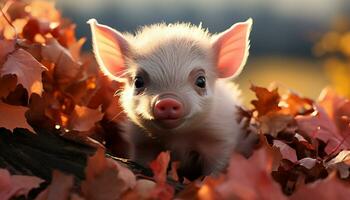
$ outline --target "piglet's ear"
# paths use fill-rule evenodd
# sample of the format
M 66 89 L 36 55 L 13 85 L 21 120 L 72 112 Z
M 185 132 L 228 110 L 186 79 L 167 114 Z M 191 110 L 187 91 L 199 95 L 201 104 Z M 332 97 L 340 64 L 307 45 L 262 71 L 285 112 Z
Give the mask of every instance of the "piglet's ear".
M 250 17 L 247 21 L 234 24 L 232 27 L 218 35 L 213 42 L 213 47 L 216 55 L 217 69 L 220 78 L 231 78 L 238 75 L 242 70 L 246 62 L 249 52 L 249 37 L 253 21 Z
M 86 22 L 90 24 L 92 35 L 92 39 L 93 47 L 96 59 L 102 72 L 106 75 L 112 80 L 123 81 L 122 76 L 126 69 L 125 62 L 125 53 L 128 48 L 128 42 L 126 41 L 121 33 L 105 25 L 98 24 L 98 23 L 95 19 L 91 19 Z

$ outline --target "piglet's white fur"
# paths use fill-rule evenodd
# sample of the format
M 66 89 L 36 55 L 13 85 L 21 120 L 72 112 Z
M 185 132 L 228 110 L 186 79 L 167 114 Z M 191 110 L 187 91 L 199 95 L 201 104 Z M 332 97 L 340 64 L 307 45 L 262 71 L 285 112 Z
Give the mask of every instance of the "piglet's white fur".
M 121 95 L 121 103 L 129 119 L 125 126 L 125 133 L 130 139 L 134 147 L 130 158 L 145 165 L 156 158 L 160 151 L 170 150 L 173 160 L 180 160 L 180 172 L 187 177 L 194 173 L 200 175 L 219 172 L 227 165 L 230 155 L 240 139 L 241 129 L 236 120 L 237 116 L 236 106 L 240 105 L 240 92 L 234 84 L 230 85 L 227 80 L 236 76 L 241 72 L 248 56 L 249 42 L 249 36 L 252 24 L 252 20 L 235 24 L 227 30 L 219 34 L 212 35 L 200 26 L 196 26 L 186 23 L 168 24 L 157 24 L 143 27 L 134 35 L 128 33 L 123 34 L 107 26 L 99 24 L 94 18 L 88 21 L 91 26 L 94 50 L 96 58 L 102 71 L 113 80 L 124 82 L 125 86 Z M 153 110 L 156 101 L 167 95 L 179 101 L 183 105 L 184 113 L 178 125 L 172 128 L 161 126 L 159 120 L 155 119 Z M 204 76 L 206 80 L 206 88 L 200 88 L 195 84 L 197 76 Z M 141 89 L 135 88 L 135 77 L 142 77 L 145 85 Z

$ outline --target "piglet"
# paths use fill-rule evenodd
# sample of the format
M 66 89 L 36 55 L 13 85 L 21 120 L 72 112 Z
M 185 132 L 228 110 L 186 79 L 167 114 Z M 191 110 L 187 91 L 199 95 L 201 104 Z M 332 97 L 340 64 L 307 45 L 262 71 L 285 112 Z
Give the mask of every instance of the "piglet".
M 252 24 L 252 19 L 235 24 L 224 32 L 212 35 L 206 29 L 187 23 L 166 24 L 162 23 L 143 27 L 136 34 L 122 33 L 107 26 L 99 24 L 94 18 L 88 21 L 91 27 L 93 47 L 96 58 L 102 72 L 111 79 L 125 83 L 120 99 L 123 108 L 128 117 L 124 127 L 125 134 L 130 140 L 133 146 L 131 159 L 146 166 L 162 151 L 170 150 L 172 159 L 180 161 L 179 174 L 189 178 L 216 173 L 225 168 L 232 152 L 240 141 L 241 133 L 241 128 L 237 121 L 237 108 L 240 104 L 240 92 L 235 85 L 228 81 L 240 73 L 247 60 L 249 47 L 249 36 Z

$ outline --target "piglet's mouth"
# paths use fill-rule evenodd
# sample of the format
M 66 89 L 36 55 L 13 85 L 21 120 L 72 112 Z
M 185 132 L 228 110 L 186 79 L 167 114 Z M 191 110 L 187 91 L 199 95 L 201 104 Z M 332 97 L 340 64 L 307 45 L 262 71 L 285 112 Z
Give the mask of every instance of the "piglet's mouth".
M 181 119 L 157 119 L 156 122 L 156 124 L 160 126 L 161 128 L 168 129 L 174 129 L 178 127 L 182 124 L 183 120 Z

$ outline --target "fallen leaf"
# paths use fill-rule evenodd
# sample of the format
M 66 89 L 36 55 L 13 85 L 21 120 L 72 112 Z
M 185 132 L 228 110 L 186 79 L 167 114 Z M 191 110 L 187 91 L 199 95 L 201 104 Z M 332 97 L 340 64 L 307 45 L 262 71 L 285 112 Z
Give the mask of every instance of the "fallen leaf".
M 310 170 L 311 169 L 316 165 L 317 161 L 316 159 L 310 158 L 302 158 L 304 159 L 300 159 L 298 162 L 300 165 Z
M 298 161 L 296 153 L 296 151 L 285 143 L 279 140 L 274 140 L 273 142 L 273 146 L 279 148 L 280 151 L 282 155 L 283 159 L 287 159 L 293 162 L 297 162 Z
M 4 61 L 8 54 L 14 51 L 15 51 L 15 41 L 13 40 L 0 40 L 0 65 Z
M 341 178 L 345 178 L 349 177 L 350 171 L 349 173 L 350 165 L 350 151 L 348 150 L 344 150 L 340 152 L 339 153 L 336 157 L 329 161 L 325 163 L 326 168 L 337 169 L 339 173 Z
M 98 149 L 94 156 L 90 157 L 88 161 L 86 169 L 85 168 L 86 179 L 81 185 L 81 189 L 84 196 L 87 200 L 93 200 L 118 199 L 125 192 L 130 189 L 135 187 L 136 183 L 136 179 L 133 173 L 128 169 L 122 166 L 118 163 L 110 159 L 105 158 L 104 150 Z
M 14 90 L 15 90 L 17 83 L 17 79 L 15 75 L 6 75 L 1 77 L 0 78 L 0 98 L 5 97 L 7 97 L 10 92 Z
M 333 174 L 328 177 L 328 178 L 324 180 L 320 180 L 314 183 L 304 185 L 304 186 L 299 188 L 290 198 L 292 200 L 309 199 L 326 200 L 335 199 L 342 200 L 349 199 L 350 193 L 349 186 L 348 186 L 343 183 Z
M 11 175 L 10 174 L 6 169 L 0 169 L 0 199 L 13 199 L 13 198 L 22 196 L 22 195 L 26 197 L 31 190 L 38 187 L 44 180 L 34 176 Z
M 29 98 L 31 94 L 34 93 L 41 95 L 43 91 L 42 76 L 42 72 L 48 69 L 40 63 L 29 53 L 22 49 L 19 49 L 14 52 L 8 56 L 8 58 L 4 64 L 0 69 L 0 75 L 3 76 L 9 74 L 15 74 L 17 77 L 18 84 L 22 84 L 24 88 L 27 88 Z
M 60 84 L 65 84 L 69 83 L 74 80 L 76 80 L 76 77 L 80 70 L 80 64 L 77 62 L 75 62 L 72 56 L 68 50 L 62 46 L 58 42 L 55 38 L 49 38 L 46 44 L 42 49 L 42 55 L 44 59 L 52 62 L 55 63 L 54 72 L 54 77 L 58 82 Z
M 4 103 L 0 100 L 0 127 L 4 127 L 12 131 L 16 128 L 26 128 L 32 132 L 34 132 L 34 131 L 31 126 L 27 123 L 27 121 L 25 117 L 25 113 L 28 109 L 28 108 L 21 106 L 15 106 Z
M 293 116 L 292 116 L 288 114 L 284 114 L 277 112 L 269 112 L 269 113 L 262 116 L 258 118 L 258 120 L 260 123 L 260 129 L 263 134 L 268 134 L 274 137 L 277 137 L 278 133 L 282 131 L 287 128 L 288 125 L 293 122 Z
M 52 180 L 49 186 L 37 196 L 35 200 L 65 200 L 69 199 L 74 182 L 74 177 L 71 175 L 67 175 L 59 171 L 55 170 L 54 169 L 52 177 Z
M 302 116 L 300 115 L 295 117 L 295 119 L 301 132 L 312 138 L 317 138 L 325 142 L 327 146 L 326 146 L 325 150 L 328 155 L 333 152 L 337 149 L 341 150 L 350 147 L 348 142 L 343 139 L 345 139 L 339 132 L 334 122 L 330 118 L 322 107 L 316 105 L 315 111 L 309 115 Z
M 289 93 L 286 97 L 283 97 L 280 103 L 279 103 L 282 108 L 282 111 L 280 112 L 291 115 L 304 114 L 313 110 L 313 105 L 314 101 L 310 99 L 301 97 L 294 93 L 290 92 Z
M 253 155 L 248 159 L 245 158 L 238 154 L 234 154 L 231 158 L 227 174 L 224 175 L 224 180 L 217 185 L 215 189 L 221 197 L 223 199 L 279 199 L 284 200 L 288 198 L 283 195 L 280 185 L 272 179 L 271 175 L 271 171 L 273 159 L 272 157 L 265 148 L 261 148 L 253 153 Z
M 268 90 L 268 89 L 252 85 L 250 89 L 255 93 L 258 99 L 256 100 L 252 100 L 251 102 L 254 106 L 258 113 L 258 116 L 261 116 L 266 114 L 270 112 L 275 112 L 281 109 L 278 104 L 279 104 L 280 99 L 280 95 L 278 94 L 278 90 L 277 88 L 271 91 Z
M 156 160 L 155 160 L 150 163 L 150 167 L 152 170 L 154 174 L 154 178 L 156 182 L 156 185 L 150 193 L 150 197 L 153 199 L 160 199 L 169 200 L 173 198 L 174 194 L 174 188 L 168 184 L 167 183 L 167 171 L 170 160 L 170 152 L 168 151 L 166 152 L 162 152 L 157 156 Z
M 103 113 L 101 113 L 100 108 L 98 109 L 91 109 L 87 107 L 83 106 L 80 106 L 76 105 L 73 113 L 70 117 L 70 124 L 69 129 L 83 132 L 86 131 L 90 130 L 95 124 L 96 122 L 100 121 L 103 117 Z

